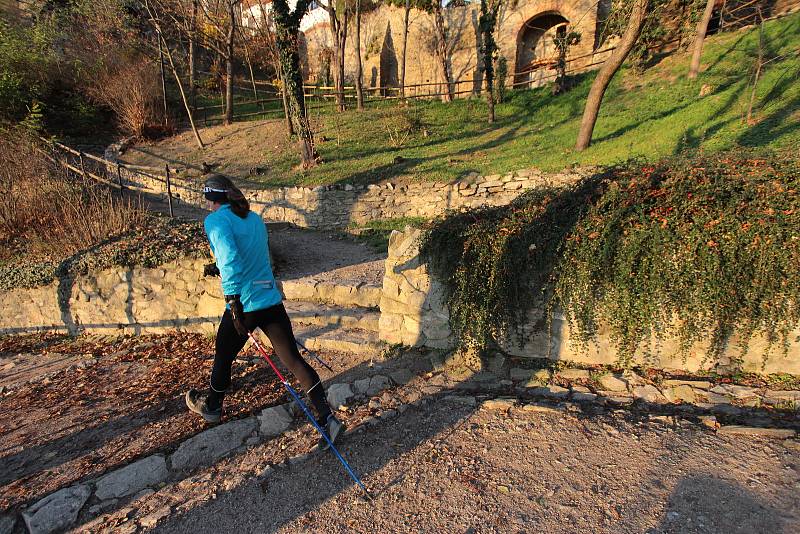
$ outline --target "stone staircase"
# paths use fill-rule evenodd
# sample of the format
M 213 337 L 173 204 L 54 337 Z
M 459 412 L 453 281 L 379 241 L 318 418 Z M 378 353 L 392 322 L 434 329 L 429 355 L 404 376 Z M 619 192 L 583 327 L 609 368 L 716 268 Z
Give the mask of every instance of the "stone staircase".
M 286 299 L 284 304 L 291 319 L 297 340 L 311 350 L 334 351 L 357 353 L 370 357 L 378 355 L 383 347 L 378 335 L 379 307 L 381 288 L 364 282 L 321 281 L 312 277 L 283 281 L 282 288 Z

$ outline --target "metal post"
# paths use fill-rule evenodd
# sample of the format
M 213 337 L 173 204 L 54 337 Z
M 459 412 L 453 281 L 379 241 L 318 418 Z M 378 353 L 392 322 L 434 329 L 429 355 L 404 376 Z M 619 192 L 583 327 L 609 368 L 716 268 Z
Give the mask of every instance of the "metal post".
M 169 212 L 170 217 L 174 217 L 171 190 L 171 183 L 169 165 L 165 165 L 166 175 L 166 180 L 167 192 Z
M 123 182 L 121 174 L 121 165 L 118 161 L 116 164 L 118 182 L 120 187 L 120 191 L 122 192 L 125 188 L 123 184 Z

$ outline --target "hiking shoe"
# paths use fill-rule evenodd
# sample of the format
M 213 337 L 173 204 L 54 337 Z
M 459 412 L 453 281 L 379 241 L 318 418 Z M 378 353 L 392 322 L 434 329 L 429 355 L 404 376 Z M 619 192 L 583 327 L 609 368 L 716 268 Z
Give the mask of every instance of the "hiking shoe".
M 185 401 L 189 410 L 202 416 L 205 421 L 211 423 L 215 423 L 219 422 L 221 418 L 222 408 L 221 406 L 215 409 L 208 408 L 208 395 L 192 389 L 185 393 Z
M 341 422 L 332 414 L 329 415 L 325 424 L 319 426 L 326 432 L 332 443 L 335 443 L 338 437 L 346 430 L 346 426 Z M 324 451 L 329 449 L 329 443 L 321 436 L 318 443 L 318 451 Z

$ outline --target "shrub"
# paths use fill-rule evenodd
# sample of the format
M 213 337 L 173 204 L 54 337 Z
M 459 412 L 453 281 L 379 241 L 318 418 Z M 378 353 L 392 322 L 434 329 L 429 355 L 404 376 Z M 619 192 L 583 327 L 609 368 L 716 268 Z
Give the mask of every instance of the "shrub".
M 585 344 L 596 337 L 599 325 L 606 324 L 623 364 L 630 364 L 634 355 L 651 340 L 676 335 L 685 354 L 694 342 L 711 339 L 707 358 L 717 358 L 733 333 L 737 333 L 743 350 L 754 333 L 762 333 L 771 344 L 788 345 L 788 335 L 800 322 L 800 163 L 791 155 L 741 150 L 713 155 L 700 154 L 670 158 L 653 165 L 631 162 L 561 190 L 547 188 L 530 191 L 508 206 L 450 215 L 437 223 L 427 234 L 421 248 L 436 273 L 446 282 L 452 325 L 464 343 L 481 347 L 523 324 L 532 305 L 561 308 L 580 342 Z
M 4 163 L 0 168 L 0 241 L 5 255 L 23 252 L 39 258 L 59 257 L 91 246 L 107 238 L 128 230 L 142 220 L 143 210 L 135 201 L 119 199 L 108 189 L 93 182 L 86 182 L 67 173 L 62 167 L 47 159 L 47 149 L 33 139 L 19 132 L 0 132 L 0 160 Z
M 95 100 L 111 109 L 115 113 L 118 126 L 124 133 L 141 138 L 148 130 L 157 130 L 163 114 L 159 105 L 161 95 L 158 72 L 151 62 L 145 58 L 129 59 L 123 56 L 108 56 L 109 63 L 101 66 L 94 82 L 89 89 L 89 93 Z

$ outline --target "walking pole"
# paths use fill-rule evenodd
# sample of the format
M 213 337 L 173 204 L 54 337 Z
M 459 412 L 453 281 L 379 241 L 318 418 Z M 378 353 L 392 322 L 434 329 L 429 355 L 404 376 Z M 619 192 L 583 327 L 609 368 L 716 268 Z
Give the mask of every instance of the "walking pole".
M 300 342 L 295 340 L 298 347 L 302 350 L 307 354 L 308 354 L 312 357 L 318 362 L 330 371 L 333 372 L 333 369 L 323 360 L 315 353 L 311 351 Z
M 363 491 L 366 497 L 371 500 L 368 490 L 336 448 L 327 434 L 319 425 L 307 406 L 280 372 L 256 338 L 252 332 L 248 331 L 248 335 L 256 347 L 275 373 L 281 382 L 303 411 L 309 420 L 315 428 L 322 436 L 328 444 L 330 449 L 341 463 L 350 476 Z

